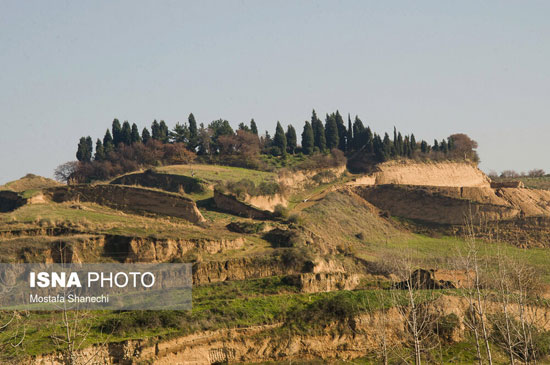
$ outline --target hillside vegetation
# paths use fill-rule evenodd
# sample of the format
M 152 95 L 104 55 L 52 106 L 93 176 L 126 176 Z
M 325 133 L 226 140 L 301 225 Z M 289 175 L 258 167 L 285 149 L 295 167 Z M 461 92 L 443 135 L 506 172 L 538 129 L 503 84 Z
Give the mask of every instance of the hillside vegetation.
M 68 355 L 82 363 L 99 359 L 105 363 L 249 362 L 320 361 L 352 360 L 363 363 L 394 363 L 422 361 L 429 363 L 473 363 L 479 355 L 484 363 L 490 353 L 494 363 L 535 358 L 540 362 L 547 360 L 550 323 L 546 322 L 550 284 L 549 251 L 550 214 L 546 209 L 550 201 L 544 193 L 522 188 L 492 188 L 489 179 L 469 162 L 399 159 L 372 166 L 368 174 L 351 174 L 334 155 L 317 155 L 319 160 L 305 169 L 290 166 L 270 171 L 199 163 L 157 166 L 89 184 L 35 186 L 34 199 L 20 197 L 22 204 L 0 215 L 1 262 L 191 262 L 193 266 L 193 309 L 189 311 L 76 312 L 69 314 L 86 331 L 71 340 L 75 347 L 51 338 L 65 338 L 62 312 L 33 312 L 11 318 L 5 311 L 0 318 L 7 325 L 0 334 L 1 362 L 61 363 Z M 277 186 L 270 194 L 286 197 L 271 212 L 249 199 L 260 187 Z M 21 328 L 27 329 L 20 345 L 11 346 L 21 338 Z M 515 346 L 510 350 L 505 339 L 513 337 Z M 413 314 L 420 319 L 413 328 L 410 319 Z M 223 193 L 226 199 L 217 199 L 213 192 Z M 486 335 L 475 330 L 486 325 Z M 509 317 L 502 317 L 504 302 Z M 23 181 L 11 183 L 26 189 Z M 12 192 L 0 199 L 14 199 Z M 327 157 L 332 163 L 322 169 Z

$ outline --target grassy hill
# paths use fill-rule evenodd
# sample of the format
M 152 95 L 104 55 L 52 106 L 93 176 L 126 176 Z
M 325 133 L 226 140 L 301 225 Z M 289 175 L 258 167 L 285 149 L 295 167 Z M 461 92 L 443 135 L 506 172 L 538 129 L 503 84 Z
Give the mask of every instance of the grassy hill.
M 458 279 L 469 276 L 462 259 L 471 257 L 474 247 L 483 271 L 483 297 L 495 309 L 503 299 L 515 300 L 512 294 L 502 294 L 495 283 L 503 267 L 520 268 L 538 280 L 532 287 L 542 288 L 525 296 L 543 312 L 550 283 L 550 250 L 543 247 L 526 248 L 503 242 L 500 235 L 483 235 L 488 226 L 475 226 L 473 236 L 464 235 L 466 227 L 430 224 L 393 217 L 359 196 L 348 183 L 358 177 L 349 173 L 326 182 L 316 182 L 311 178 L 291 192 L 287 209 L 266 219 L 252 219 L 216 205 L 209 192 L 192 195 L 184 192 L 164 191 L 162 186 L 147 188 L 156 193 L 193 197 L 206 222 L 193 224 L 183 218 L 146 212 L 117 210 L 101 204 L 75 200 L 58 203 L 48 199 L 38 204 L 27 204 L 10 212 L 0 214 L 0 261 L 5 262 L 49 262 L 58 260 L 61 245 L 76 260 L 87 262 L 192 262 L 194 266 L 193 310 L 189 311 L 133 311 L 119 312 L 97 311 L 70 314 L 82 316 L 80 324 L 89 330 L 80 340 L 83 346 L 135 346 L 136 360 L 150 362 L 168 355 L 178 360 L 190 356 L 208 356 L 226 347 L 236 354 L 232 361 L 256 362 L 318 359 L 322 362 L 338 358 L 376 364 L 380 359 L 379 349 L 372 340 L 381 334 L 376 329 L 385 328 L 392 347 L 390 357 L 394 363 L 411 356 L 410 343 L 399 340 L 410 338 L 406 328 L 406 314 L 399 312 L 410 305 L 407 290 L 398 289 L 398 283 L 411 277 L 404 274 L 402 263 L 408 263 L 410 269 L 432 270 L 453 284 L 446 289 L 430 290 L 422 287 L 414 290 L 415 304 L 432 316 L 423 355 L 425 362 L 469 363 L 475 360 L 473 337 L 465 325 L 469 288 L 458 286 Z M 5 347 L 0 362 L 24 361 L 37 354 L 47 363 L 49 354 L 67 352 L 67 347 L 61 342 L 52 340 L 52 333 L 63 336 L 62 315 L 54 312 L 32 312 L 10 323 L 0 334 L 0 346 L 9 344 L 23 324 L 26 329 L 24 348 Z M 278 173 L 211 165 L 175 165 L 155 168 L 158 173 L 190 176 L 211 185 L 248 179 L 256 183 L 277 181 Z M 43 178 L 28 176 L 6 186 L 17 191 L 38 190 L 58 185 Z M 491 338 L 495 362 L 507 359 L 497 335 Z M 545 329 L 537 330 L 541 341 L 550 337 Z M 375 323 L 387 315 L 390 324 L 382 326 Z M 0 321 L 9 319 L 9 313 L 0 312 Z M 537 217 L 537 227 L 544 227 L 544 218 Z M 75 357 L 85 357 L 84 353 L 75 351 Z

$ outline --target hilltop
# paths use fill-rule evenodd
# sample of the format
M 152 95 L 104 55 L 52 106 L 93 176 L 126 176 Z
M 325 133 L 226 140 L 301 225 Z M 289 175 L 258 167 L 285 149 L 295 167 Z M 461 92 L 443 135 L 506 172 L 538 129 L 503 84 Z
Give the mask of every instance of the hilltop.
M 57 186 L 61 185 L 60 183 L 54 180 L 40 176 L 29 173 L 20 179 L 9 182 L 4 185 L 0 185 L 0 190 L 9 190 L 17 192 L 22 192 L 30 190 L 34 190 Z

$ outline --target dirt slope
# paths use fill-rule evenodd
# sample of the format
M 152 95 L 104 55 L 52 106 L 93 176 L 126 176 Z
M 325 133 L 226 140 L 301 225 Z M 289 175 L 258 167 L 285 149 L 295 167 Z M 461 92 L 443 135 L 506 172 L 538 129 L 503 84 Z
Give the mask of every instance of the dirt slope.
M 354 184 L 377 185 L 391 184 L 408 185 L 436 186 L 447 187 L 490 187 L 490 179 L 480 170 L 475 166 L 471 164 L 462 162 L 422 162 L 400 161 L 391 161 L 377 165 L 375 172 L 365 176 L 359 177 Z

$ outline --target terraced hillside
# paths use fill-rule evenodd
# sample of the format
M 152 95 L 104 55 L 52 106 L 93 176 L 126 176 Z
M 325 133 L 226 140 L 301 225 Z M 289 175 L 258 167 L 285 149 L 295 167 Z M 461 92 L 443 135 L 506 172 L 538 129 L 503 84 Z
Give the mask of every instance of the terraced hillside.
M 428 363 L 470 363 L 476 361 L 475 344 L 483 343 L 471 326 L 472 299 L 476 291 L 475 279 L 484 279 L 478 303 L 483 303 L 485 324 L 490 327 L 488 340 L 494 362 L 507 361 L 506 349 L 502 346 L 500 309 L 504 299 L 508 299 L 510 316 L 517 322 L 524 308 L 510 292 L 499 291 L 498 278 L 503 267 L 522 268 L 538 281 L 522 292 L 529 301 L 529 319 L 524 321 L 543 344 L 550 336 L 545 297 L 550 283 L 547 196 L 524 189 L 492 189 L 489 180 L 472 165 L 426 164 L 382 165 L 370 175 L 352 175 L 343 168 L 312 171 L 268 172 L 208 165 L 179 165 L 132 173 L 108 181 L 91 185 L 32 187 L 32 200 L 22 191 L 14 193 L 21 202 L 0 213 L 0 259 L 4 262 L 191 262 L 193 266 L 193 309 L 189 311 L 93 311 L 72 313 L 86 330 L 79 333 L 70 348 L 63 339 L 63 318 L 59 312 L 1 313 L 1 323 L 8 323 L 0 333 L 1 362 L 66 363 L 68 355 L 76 363 L 184 363 L 346 361 L 365 363 L 412 361 L 415 354 L 409 316 L 413 313 L 423 316 L 421 357 Z M 250 201 L 250 195 L 234 189 L 247 180 L 258 186 L 262 183 L 279 184 L 286 203 L 268 211 Z M 542 360 L 547 354 L 541 344 L 536 353 Z M 429 170 L 429 180 L 418 179 L 425 169 Z M 478 272 L 473 269 L 472 253 L 476 256 Z M 216 191 L 225 199 L 215 199 Z

